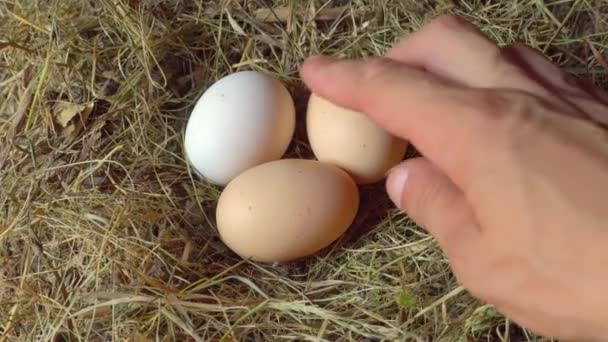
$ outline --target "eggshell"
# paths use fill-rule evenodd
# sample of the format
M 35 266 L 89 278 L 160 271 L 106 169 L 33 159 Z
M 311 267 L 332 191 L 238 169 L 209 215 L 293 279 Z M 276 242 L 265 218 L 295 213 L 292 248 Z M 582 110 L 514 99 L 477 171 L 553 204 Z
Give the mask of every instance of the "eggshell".
M 194 106 L 186 128 L 184 145 L 186 157 L 197 173 L 211 183 L 224 186 L 232 179 L 245 170 L 257 165 L 281 158 L 291 141 L 295 127 L 295 109 L 293 101 L 288 91 L 281 82 L 263 73 L 252 71 L 242 71 L 224 77 L 207 89 Z
M 389 170 L 403 159 L 407 146 L 407 142 L 393 136 L 370 119 L 364 114 L 341 107 L 313 93 L 308 103 L 307 116 L 307 131 L 310 144 L 316 158 L 320 161 L 337 165 L 351 174 L 359 184 L 367 184 L 374 183 L 383 179 Z
M 224 190 L 220 197 L 216 214 L 218 230 L 223 240 L 228 247 L 242 257 L 262 262 L 285 262 L 311 255 L 329 245 L 345 232 L 353 222 L 359 206 L 359 192 L 356 184 L 347 173 L 335 166 L 312 160 L 285 159 L 260 165 L 246 171 L 233 180 Z

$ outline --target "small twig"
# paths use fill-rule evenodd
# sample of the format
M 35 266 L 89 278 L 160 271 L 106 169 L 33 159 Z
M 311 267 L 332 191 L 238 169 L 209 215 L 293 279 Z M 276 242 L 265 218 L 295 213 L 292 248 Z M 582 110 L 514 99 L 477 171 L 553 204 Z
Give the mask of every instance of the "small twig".
M 12 139 L 16 134 L 20 127 L 25 117 L 32 102 L 33 92 L 35 87 L 35 82 L 30 81 L 26 87 L 19 101 L 17 109 L 14 115 L 12 124 L 7 135 L 8 140 Z
M 597 49 L 590 40 L 586 40 L 587 43 L 594 57 L 600 66 L 602 66 L 607 73 L 608 71 L 608 61 L 604 57 Z
M 31 53 L 34 51 L 24 46 L 14 42 L 10 41 L 0 41 L 0 50 L 1 50 L 7 47 L 11 47 L 22 50 L 26 52 Z
M 251 25 L 254 29 L 260 33 L 262 39 L 267 43 L 273 45 L 277 47 L 284 47 L 280 42 L 269 35 L 264 29 L 259 26 L 264 23 L 259 23 L 249 17 L 246 12 L 239 10 L 233 10 L 232 14 L 236 17 Z

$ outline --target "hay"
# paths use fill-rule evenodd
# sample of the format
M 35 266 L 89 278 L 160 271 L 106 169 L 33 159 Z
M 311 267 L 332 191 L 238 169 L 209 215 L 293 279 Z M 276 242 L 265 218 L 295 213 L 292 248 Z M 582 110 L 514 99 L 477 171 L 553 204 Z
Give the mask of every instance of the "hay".
M 322 1 L 227 1 L 226 7 L 212 1 L 106 0 L 92 1 L 70 0 L 26 1 L 0 0 L 0 245 L 0 336 L 6 341 L 29 340 L 80 341 L 132 340 L 258 341 L 281 340 L 319 341 L 514 340 L 536 339 L 507 321 L 492 308 L 471 298 L 455 281 L 444 257 L 431 238 L 390 206 L 381 190 L 373 187 L 364 191 L 363 208 L 355 226 L 340 242 L 315 257 L 281 267 L 242 262 L 221 243 L 214 228 L 213 213 L 219 190 L 200 181 L 183 160 L 182 133 L 192 104 L 210 82 L 232 71 L 246 69 L 266 70 L 287 83 L 297 100 L 300 122 L 307 94 L 298 78 L 298 63 L 313 53 L 355 57 L 381 54 L 399 37 L 417 29 L 437 14 L 458 13 L 476 22 L 501 45 L 520 40 L 547 51 L 548 56 L 568 70 L 605 84 L 607 80 L 601 52 L 606 48 L 608 3 L 600 0 L 432 1 L 334 1 L 324 5 Z M 301 122 L 289 155 L 309 157 Z

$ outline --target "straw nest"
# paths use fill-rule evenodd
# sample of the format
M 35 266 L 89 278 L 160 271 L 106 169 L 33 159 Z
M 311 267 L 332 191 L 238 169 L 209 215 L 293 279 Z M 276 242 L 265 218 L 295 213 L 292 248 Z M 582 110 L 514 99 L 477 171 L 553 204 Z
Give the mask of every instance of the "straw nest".
M 214 224 L 214 208 L 220 190 L 201 181 L 188 166 L 183 157 L 183 131 L 192 104 L 211 82 L 235 70 L 253 69 L 268 72 L 287 83 L 296 101 L 300 124 L 289 154 L 310 157 L 301 122 L 307 94 L 298 76 L 298 64 L 315 52 L 347 57 L 380 55 L 401 36 L 416 30 L 438 14 L 457 13 L 473 21 L 501 45 L 520 40 L 545 51 L 557 63 L 572 72 L 604 83 L 607 65 L 601 54 L 608 43 L 608 4 L 602 0 L 510 1 L 398 1 L 272 1 L 48 0 L 0 0 L 0 245 L 0 335 L 3 340 L 103 341 L 112 340 L 149 341 L 257 341 L 290 340 L 305 341 L 532 340 L 537 338 L 514 326 L 491 307 L 472 298 L 455 282 L 445 258 L 430 236 L 390 206 L 380 186 L 364 189 L 361 213 L 352 229 L 336 244 L 308 260 L 277 266 L 243 262 L 220 242 Z

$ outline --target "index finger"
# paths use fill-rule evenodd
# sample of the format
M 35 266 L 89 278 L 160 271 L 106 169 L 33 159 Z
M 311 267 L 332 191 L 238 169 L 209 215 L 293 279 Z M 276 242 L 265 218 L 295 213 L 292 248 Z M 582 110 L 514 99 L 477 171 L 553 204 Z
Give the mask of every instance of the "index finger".
M 457 186 L 464 190 L 477 177 L 497 165 L 499 155 L 495 141 L 498 137 L 493 118 L 510 117 L 510 115 L 499 115 L 509 108 L 509 102 L 498 93 L 488 90 L 468 88 L 454 85 L 433 75 L 386 58 L 379 58 L 366 61 L 342 61 L 324 57 L 315 57 L 306 61 L 302 68 L 302 75 L 305 82 L 313 92 L 341 106 L 365 113 L 383 127 L 393 134 L 408 140 L 421 152 L 448 175 Z

